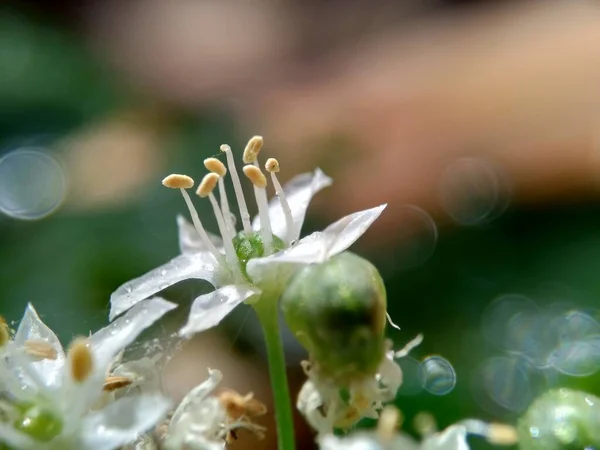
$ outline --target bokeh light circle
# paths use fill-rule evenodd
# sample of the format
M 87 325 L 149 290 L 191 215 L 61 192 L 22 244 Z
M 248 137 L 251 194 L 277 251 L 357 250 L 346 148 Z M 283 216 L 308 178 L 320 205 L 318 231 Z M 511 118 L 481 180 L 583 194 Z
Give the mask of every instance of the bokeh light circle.
M 506 178 L 498 166 L 490 161 L 480 158 L 466 157 L 454 161 L 445 171 L 441 178 L 440 189 L 441 201 L 445 210 L 452 219 L 461 225 L 476 225 L 489 222 L 502 213 L 508 205 L 510 194 Z
M 407 269 L 417 267 L 421 265 L 427 261 L 433 253 L 436 247 L 438 238 L 438 229 L 436 224 L 430 215 L 424 210 L 418 207 L 411 205 L 404 205 L 394 210 L 396 218 L 397 227 L 395 231 L 396 247 L 394 251 L 394 265 L 401 269 Z
M 440 356 L 435 355 L 426 358 L 422 363 L 423 388 L 434 395 L 445 395 L 451 392 L 454 388 L 456 384 L 456 373 L 453 367 L 448 360 Z
M 25 220 L 33 220 L 42 218 L 53 212 L 59 207 L 66 195 L 66 179 L 64 171 L 59 162 L 41 149 L 28 148 L 17 150 L 7 154 L 0 159 L 0 211 L 10 217 Z
M 530 403 L 533 399 L 533 395 L 527 365 L 517 358 L 501 357 L 495 357 L 487 360 L 481 369 L 480 374 L 485 393 L 499 405 L 508 410 L 519 412 L 524 410 Z

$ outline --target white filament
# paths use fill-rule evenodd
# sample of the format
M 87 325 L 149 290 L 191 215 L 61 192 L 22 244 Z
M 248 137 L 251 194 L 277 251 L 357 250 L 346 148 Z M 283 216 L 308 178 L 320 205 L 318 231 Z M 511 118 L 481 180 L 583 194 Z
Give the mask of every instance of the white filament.
M 251 233 L 252 229 L 250 221 L 250 218 L 244 197 L 242 188 L 239 177 L 237 173 L 234 158 L 230 147 L 224 144 L 221 148 L 226 155 L 229 172 L 231 175 L 232 180 L 240 214 L 242 221 L 244 232 Z
M 188 208 L 191 216 L 192 220 L 194 226 L 208 250 L 213 254 L 219 264 L 223 265 L 224 261 L 223 256 L 217 249 L 208 236 L 202 225 L 197 212 L 193 204 L 189 195 L 185 189 L 181 188 L 180 190 Z
M 225 221 L 218 203 L 213 193 L 209 193 L 208 197 L 211 203 L 223 241 L 225 253 L 230 267 L 235 273 L 236 278 L 241 273 L 239 269 L 239 262 L 236 253 L 234 249 L 232 240 L 233 238 L 226 226 Z
M 254 192 L 259 212 L 260 222 L 260 232 L 263 242 L 264 256 L 269 256 L 272 252 L 272 229 L 269 217 L 269 213 L 268 202 L 266 192 L 266 188 L 260 188 L 254 185 Z M 253 161 L 254 166 L 259 167 L 258 158 Z
M 278 180 L 275 172 L 271 172 L 271 177 L 275 190 L 276 195 L 278 198 L 284 214 L 286 225 L 286 235 L 284 238 L 285 245 L 289 245 L 291 240 L 293 239 L 294 231 L 294 224 L 290 206 L 285 195 L 281 185 Z
M 235 227 L 232 221 L 232 216 L 229 205 L 225 188 L 225 185 L 222 177 L 220 177 L 218 181 L 220 202 L 221 208 L 223 214 L 225 225 L 232 239 L 235 235 Z

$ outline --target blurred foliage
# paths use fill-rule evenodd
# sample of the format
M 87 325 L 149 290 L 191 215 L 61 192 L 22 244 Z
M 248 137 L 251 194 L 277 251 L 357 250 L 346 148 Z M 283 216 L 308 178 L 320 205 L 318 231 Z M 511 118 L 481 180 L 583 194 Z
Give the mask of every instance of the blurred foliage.
M 600 260 L 600 212 L 595 205 L 584 204 L 533 209 L 513 209 L 491 224 L 475 227 L 442 229 L 435 252 L 423 266 L 405 271 L 394 267 L 394 253 L 371 255 L 387 281 L 389 312 L 403 330 L 390 332 L 398 348 L 421 331 L 426 341 L 413 353 L 420 358 L 428 354 L 440 354 L 452 362 L 457 373 L 457 387 L 448 395 L 438 397 L 427 393 L 398 397 L 398 405 L 406 416 L 407 426 L 418 411 L 428 410 L 443 427 L 464 417 L 492 418 L 515 423 L 515 414 L 494 414 L 485 411 L 473 400 L 471 373 L 486 358 L 503 353 L 484 340 L 480 331 L 483 311 L 494 298 L 504 293 L 523 293 L 542 305 L 558 300 L 571 302 L 579 308 L 597 307 L 600 296 L 600 283 L 595 262 Z M 83 334 L 106 323 L 109 294 L 120 284 L 166 261 L 177 253 L 176 214 L 184 212 L 182 200 L 155 183 L 135 202 L 109 210 L 80 213 L 64 210 L 38 222 L 20 222 L 0 217 L 0 299 L 2 312 L 10 320 L 18 320 L 27 302 L 33 301 L 45 320 L 67 341 L 73 334 Z M 13 12 L 2 11 L 0 17 L 0 156 L 24 139 L 42 136 L 47 140 L 66 135 L 85 124 L 142 101 L 137 94 L 109 81 L 113 79 L 80 45 L 76 35 L 31 22 Z M 200 174 L 203 160 L 234 134 L 229 120 L 216 114 L 194 117 L 178 117 L 164 135 L 162 144 L 167 161 L 164 173 L 190 168 L 191 176 Z M 560 377 L 552 383 L 583 389 L 598 395 L 598 376 L 579 378 Z M 324 225 L 313 216 L 308 228 Z

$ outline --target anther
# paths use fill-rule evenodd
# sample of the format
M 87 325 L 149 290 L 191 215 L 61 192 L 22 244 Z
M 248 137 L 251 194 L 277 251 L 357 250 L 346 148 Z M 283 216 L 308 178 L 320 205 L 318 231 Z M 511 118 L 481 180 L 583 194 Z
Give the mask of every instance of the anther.
M 204 165 L 206 169 L 217 174 L 221 177 L 225 176 L 227 172 L 227 170 L 225 166 L 221 161 L 216 158 L 208 158 L 204 160 Z
M 381 413 L 380 416 L 377 427 L 377 433 L 381 439 L 385 442 L 390 442 L 393 438 L 400 424 L 401 417 L 400 413 L 396 407 L 390 406 L 386 406 Z
M 280 170 L 280 168 L 278 160 L 274 158 L 270 158 L 266 161 L 265 166 L 265 170 L 271 173 L 278 173 Z
M 235 163 L 231 149 L 229 146 L 224 144 L 225 145 L 221 145 L 220 150 L 225 153 L 234 189 L 243 226 L 244 233 L 252 233 L 252 228 L 250 222 L 250 218 L 244 197 L 243 192 L 238 173 L 237 174 Z
M 85 381 L 89 377 L 93 370 L 93 356 L 86 340 L 82 338 L 76 338 L 71 345 L 68 352 L 68 356 L 70 361 L 71 376 L 73 380 L 80 383 Z
M 103 387 L 103 391 L 108 392 L 112 392 L 119 389 L 129 386 L 134 382 L 131 378 L 123 376 L 108 376 L 105 380 Z
M 43 340 L 39 339 L 32 339 L 24 341 L 24 349 L 26 353 L 30 356 L 41 359 L 53 360 L 57 360 L 57 352 L 55 348 L 49 343 Z
M 262 136 L 253 136 L 248 142 L 245 148 L 243 155 L 243 163 L 248 164 L 253 163 L 256 159 L 263 145 L 263 140 Z
M 4 318 L 5 317 L 0 316 L 0 347 L 3 347 L 10 339 L 10 331 L 8 326 Z
M 505 424 L 495 423 L 489 424 L 487 439 L 490 443 L 497 445 L 503 445 L 503 446 L 516 444 L 518 441 L 517 431 L 513 426 Z
M 210 173 L 205 175 L 196 192 L 197 195 L 203 198 L 208 197 L 212 192 L 215 188 L 220 177 L 217 173 Z
M 256 187 L 263 189 L 266 187 L 267 183 L 266 177 L 258 167 L 251 165 L 247 165 L 243 167 L 243 172 L 252 183 Z
M 221 254 L 214 245 L 208 236 L 202 225 L 197 212 L 186 189 L 193 187 L 194 183 L 193 179 L 185 175 L 176 174 L 172 174 L 163 179 L 162 184 L 167 187 L 175 189 L 179 189 L 182 195 L 190 213 L 194 227 L 200 236 L 206 247 L 213 255 L 218 263 L 221 264 L 224 262 L 223 258 Z
M 277 197 L 279 201 L 283 211 L 286 224 L 286 236 L 284 236 L 284 243 L 289 244 L 293 238 L 295 233 L 292 212 L 282 187 L 276 175 L 280 168 L 278 160 L 274 158 L 269 158 L 265 165 L 265 169 L 271 174 L 271 178 L 275 191 Z
M 194 186 L 194 180 L 190 177 L 186 175 L 178 174 L 171 174 L 162 180 L 162 184 L 166 187 L 174 189 L 188 189 Z

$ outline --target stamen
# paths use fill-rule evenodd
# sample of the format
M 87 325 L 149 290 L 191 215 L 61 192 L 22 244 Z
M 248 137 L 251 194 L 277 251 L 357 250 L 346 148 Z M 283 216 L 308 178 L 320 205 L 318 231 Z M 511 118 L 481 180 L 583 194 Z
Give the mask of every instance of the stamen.
M 166 177 L 163 181 L 163 185 L 170 188 L 179 189 L 182 195 L 190 213 L 194 227 L 199 234 L 205 246 L 213 255 L 219 264 L 224 264 L 223 256 L 217 249 L 211 241 L 203 227 L 196 210 L 186 189 L 193 187 L 194 182 L 193 179 L 185 175 L 173 174 Z
M 263 189 L 267 187 L 267 181 L 265 176 L 259 168 L 253 165 L 245 165 L 243 169 L 244 174 L 248 177 L 255 187 Z
M 377 426 L 377 433 L 384 443 L 388 443 L 392 440 L 400 424 L 401 418 L 400 411 L 399 413 L 398 409 L 392 406 L 387 406 L 382 410 Z
M 242 221 L 244 232 L 248 234 L 252 232 L 252 229 L 250 221 L 250 216 L 248 212 L 241 185 L 238 173 L 237 174 L 235 163 L 231 149 L 228 145 L 221 145 L 220 150 L 226 154 L 227 161 L 232 180 L 240 214 Z
M 226 226 L 224 217 L 216 199 L 212 192 L 220 178 L 218 174 L 214 173 L 208 173 L 204 178 L 197 191 L 197 195 L 201 197 L 208 197 L 211 203 L 220 233 L 223 239 L 223 244 L 225 251 L 226 259 L 228 260 L 229 266 L 234 272 L 235 279 L 239 279 L 241 276 L 241 271 L 239 267 L 239 261 L 232 243 L 233 237 Z
M 423 335 L 419 334 L 405 345 L 404 348 L 394 353 L 394 358 L 401 358 L 407 356 L 410 352 L 413 349 L 422 343 L 423 339 Z
M 205 175 L 196 192 L 196 194 L 202 198 L 209 196 L 212 192 L 216 186 L 219 178 L 219 175 L 215 173 L 210 173 Z
M 8 326 L 4 318 L 5 317 L 0 316 L 0 348 L 4 346 L 5 344 L 9 342 L 10 338 L 10 331 Z
M 85 338 L 77 338 L 71 345 L 68 352 L 68 356 L 70 361 L 71 376 L 74 381 L 80 383 L 85 381 L 93 371 L 93 357 L 87 342 Z
M 279 172 L 280 168 L 278 160 L 274 158 L 269 158 L 265 164 L 265 168 L 271 175 L 271 179 L 274 186 L 276 195 L 278 198 L 283 211 L 286 224 L 286 236 L 284 236 L 284 243 L 289 244 L 294 233 L 294 224 L 291 209 L 288 202 L 281 185 L 278 180 L 276 173 Z
M 516 444 L 518 440 L 517 431 L 513 426 L 507 424 L 495 423 L 487 423 L 477 419 L 466 419 L 459 422 L 459 424 L 464 426 L 469 434 L 475 434 L 483 437 L 492 444 L 505 446 Z
M 267 256 L 271 254 L 272 246 L 272 230 L 269 218 L 268 205 L 265 188 L 267 184 L 266 178 L 260 169 L 253 165 L 246 165 L 243 169 L 244 173 L 254 185 L 254 190 L 260 218 L 260 233 L 263 241 L 264 251 L 264 255 Z
M 216 158 L 208 158 L 204 160 L 204 164 L 207 170 L 208 170 L 217 174 L 221 177 L 224 177 L 227 172 L 227 170 L 225 166 L 221 161 Z
M 108 376 L 105 380 L 103 387 L 103 391 L 108 392 L 112 392 L 119 389 L 132 385 L 133 381 L 131 378 L 123 376 Z
M 235 227 L 232 221 L 232 216 L 230 210 L 224 183 L 223 178 L 227 172 L 225 165 L 219 160 L 215 158 L 209 158 L 204 161 L 205 168 L 210 171 L 216 173 L 220 177 L 218 181 L 219 190 L 220 204 L 224 219 L 225 225 L 232 239 L 235 235 Z
M 166 187 L 174 189 L 188 189 L 193 187 L 194 183 L 193 179 L 188 176 L 180 174 L 171 174 L 163 179 L 162 184 Z
M 387 311 L 386 312 L 386 316 L 387 320 L 390 325 L 391 326 L 396 329 L 400 331 L 401 331 L 401 328 L 392 321 L 391 317 Z
M 26 353 L 30 356 L 41 359 L 56 360 L 57 358 L 57 351 L 52 345 L 45 341 L 40 339 L 31 339 L 24 342 L 24 349 Z
M 264 142 L 262 136 L 253 136 L 248 142 L 245 148 L 243 155 L 243 163 L 248 164 L 255 162 Z

